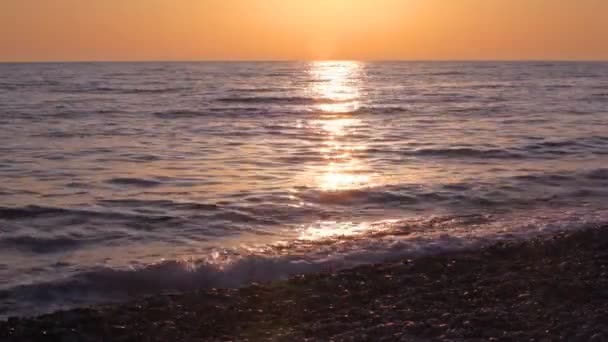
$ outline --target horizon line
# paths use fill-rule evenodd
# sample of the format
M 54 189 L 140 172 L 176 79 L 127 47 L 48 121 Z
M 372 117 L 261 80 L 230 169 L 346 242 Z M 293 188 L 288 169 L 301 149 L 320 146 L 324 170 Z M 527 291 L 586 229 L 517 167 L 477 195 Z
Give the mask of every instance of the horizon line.
M 218 59 L 188 59 L 164 60 L 160 59 L 140 60 L 119 59 L 97 60 L 76 60 L 0 60 L 0 64 L 44 64 L 93 63 L 275 63 L 279 62 L 290 63 L 331 62 L 361 62 L 365 63 L 398 62 L 406 62 L 413 63 L 418 62 L 431 63 L 478 62 L 482 63 L 517 62 L 552 62 L 565 63 L 570 62 L 575 63 L 579 62 L 596 63 L 608 62 L 608 59 L 224 59 L 226 60 Z

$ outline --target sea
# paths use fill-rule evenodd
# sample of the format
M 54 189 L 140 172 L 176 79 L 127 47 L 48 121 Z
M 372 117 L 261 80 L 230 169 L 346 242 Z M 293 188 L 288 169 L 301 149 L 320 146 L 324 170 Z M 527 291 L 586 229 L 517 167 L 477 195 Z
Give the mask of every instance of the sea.
M 311 272 L 332 272 L 365 264 L 415 258 L 448 251 L 480 248 L 497 242 L 529 239 L 558 231 L 594 228 L 608 223 L 608 62 L 387 62 L 323 61 L 313 62 L 75 63 L 0 63 L 0 318 L 37 315 L 57 310 L 124 301 L 145 296 L 278 280 Z

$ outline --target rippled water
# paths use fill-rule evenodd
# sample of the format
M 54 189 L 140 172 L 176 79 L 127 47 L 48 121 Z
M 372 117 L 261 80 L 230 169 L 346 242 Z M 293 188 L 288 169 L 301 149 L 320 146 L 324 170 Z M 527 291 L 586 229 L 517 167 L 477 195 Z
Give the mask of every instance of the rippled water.
M 0 64 L 0 316 L 38 313 L 63 307 L 130 298 L 135 295 L 212 286 L 237 286 L 252 280 L 276 279 L 297 273 L 339 268 L 450 248 L 461 248 L 498 239 L 523 237 L 555 229 L 577 228 L 607 221 L 608 171 L 608 63 L 428 63 L 288 62 L 276 63 Z

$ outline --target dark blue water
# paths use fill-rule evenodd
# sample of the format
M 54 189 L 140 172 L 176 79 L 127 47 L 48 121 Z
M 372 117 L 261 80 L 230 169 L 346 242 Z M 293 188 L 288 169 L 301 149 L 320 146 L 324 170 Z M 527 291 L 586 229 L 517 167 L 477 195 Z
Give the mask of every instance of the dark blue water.
M 575 229 L 607 221 L 608 187 L 608 63 L 427 63 L 287 62 L 283 63 L 174 63 L 0 64 L 0 316 L 34 314 L 65 307 L 131 298 L 138 295 L 213 286 L 239 286 L 249 281 L 276 279 L 299 273 L 346 267 L 398 257 L 473 246 L 501 239 L 521 238 L 556 229 Z

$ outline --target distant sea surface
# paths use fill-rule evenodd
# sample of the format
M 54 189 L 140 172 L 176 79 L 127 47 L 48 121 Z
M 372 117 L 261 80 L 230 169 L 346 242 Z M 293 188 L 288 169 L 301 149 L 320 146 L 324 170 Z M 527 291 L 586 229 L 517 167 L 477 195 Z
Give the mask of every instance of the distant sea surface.
M 301 273 L 325 271 L 454 249 L 471 248 L 501 240 L 520 239 L 563 229 L 578 229 L 608 223 L 608 63 L 521 62 L 517 63 L 396 63 L 320 62 L 219 63 L 118 63 L 0 64 L 0 317 L 37 314 L 63 308 L 124 300 L 142 295 L 202 288 L 239 286 L 249 282 L 279 279 Z

